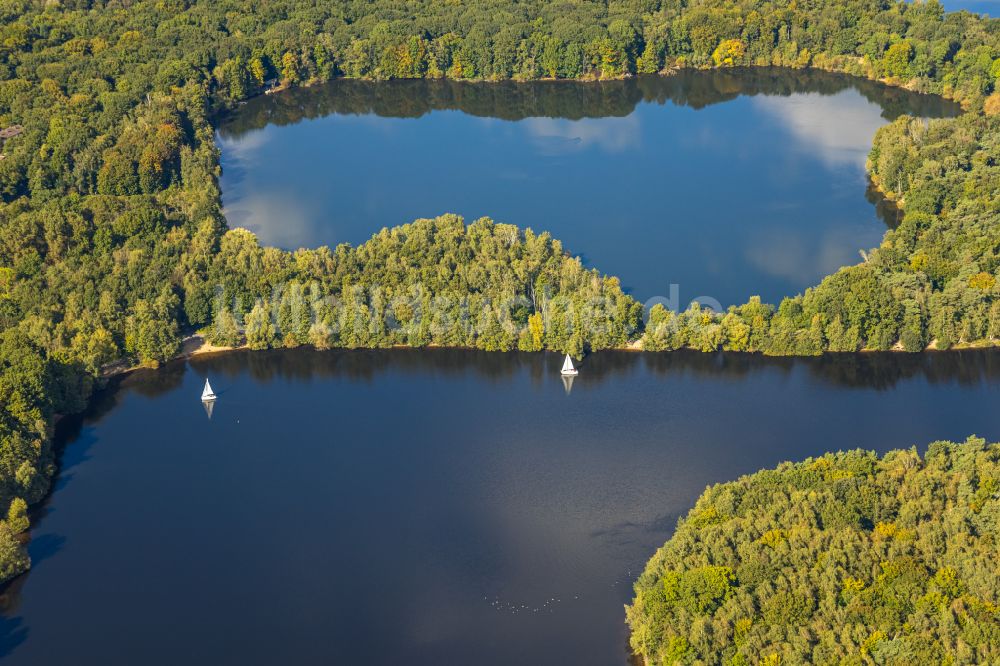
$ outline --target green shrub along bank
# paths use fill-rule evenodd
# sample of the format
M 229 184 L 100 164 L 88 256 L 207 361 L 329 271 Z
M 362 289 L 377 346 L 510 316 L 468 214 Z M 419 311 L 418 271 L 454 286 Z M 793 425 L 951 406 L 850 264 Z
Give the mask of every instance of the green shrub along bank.
M 632 647 L 649 664 L 819 664 L 1000 664 L 1000 445 L 972 439 L 963 444 L 934 442 L 922 459 L 915 450 L 891 452 L 880 458 L 872 452 L 854 451 L 791 463 L 708 488 L 668 542 L 656 553 L 635 585 L 635 599 L 627 611 Z
M 49 439 L 54 414 L 80 410 L 103 366 L 122 359 L 154 363 L 176 355 L 183 333 L 208 327 L 214 340 L 260 347 L 311 342 L 316 345 L 459 344 L 493 349 L 548 348 L 574 352 L 621 345 L 640 336 L 638 306 L 612 280 L 583 269 L 548 237 L 482 221 L 464 229 L 451 217 L 381 233 L 362 247 L 289 252 L 260 247 L 247 232 L 227 231 L 219 204 L 219 161 L 211 119 L 215 113 L 272 85 L 305 85 L 340 76 L 377 78 L 436 77 L 463 79 L 610 78 L 688 66 L 777 65 L 831 69 L 959 99 L 970 112 L 961 119 L 920 127 L 902 122 L 881 134 L 872 157 L 873 176 L 905 207 L 906 220 L 864 264 L 845 269 L 808 293 L 773 308 L 754 301 L 725 315 L 694 310 L 678 316 L 657 309 L 643 339 L 647 350 L 686 346 L 802 354 L 834 349 L 941 346 L 996 338 L 994 243 L 987 242 L 996 212 L 996 82 L 1000 72 L 1000 23 L 965 13 L 944 13 L 939 3 L 752 1 L 512 2 L 269 1 L 119 0 L 0 0 L 0 384 L 0 509 L 10 508 L 0 530 L 0 581 L 28 567 L 19 536 L 27 525 L 18 508 L 43 496 L 54 468 Z

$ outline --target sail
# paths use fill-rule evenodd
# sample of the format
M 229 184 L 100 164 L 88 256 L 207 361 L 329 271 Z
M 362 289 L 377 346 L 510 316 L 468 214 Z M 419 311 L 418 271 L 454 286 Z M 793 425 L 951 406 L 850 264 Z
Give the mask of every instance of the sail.
M 202 401 L 215 400 L 216 396 L 210 384 L 208 379 L 206 377 L 206 380 L 202 395 Z
M 562 370 L 563 373 L 575 373 L 575 368 L 571 358 L 568 353 L 565 358 Z

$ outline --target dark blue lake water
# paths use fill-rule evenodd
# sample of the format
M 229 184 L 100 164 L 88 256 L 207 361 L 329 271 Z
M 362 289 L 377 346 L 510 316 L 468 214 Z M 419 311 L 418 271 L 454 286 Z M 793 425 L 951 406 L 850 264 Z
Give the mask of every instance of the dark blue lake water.
M 954 114 L 957 107 L 938 99 L 826 73 L 770 69 L 702 72 L 601 83 L 547 82 L 520 84 L 474 84 L 436 81 L 346 82 L 252 99 L 220 127 L 223 202 L 230 224 L 254 229 L 264 243 L 289 248 L 362 242 L 382 228 L 454 211 L 470 220 L 482 216 L 550 233 L 594 268 L 616 276 L 642 301 L 654 296 L 673 298 L 682 307 L 698 296 L 711 297 L 725 307 L 759 293 L 769 303 L 797 293 L 844 265 L 860 262 L 859 251 L 877 246 L 896 214 L 881 212 L 867 186 L 864 164 L 876 129 L 902 113 L 930 117 Z
M 860 447 L 881 451 L 970 435 L 1000 438 L 1000 354 L 987 352 L 907 355 L 845 355 L 795 361 L 738 355 L 603 353 L 586 358 L 572 387 L 563 385 L 557 356 L 424 350 L 318 352 L 302 349 L 204 357 L 130 375 L 101 395 L 87 416 L 61 423 L 62 467 L 52 496 L 34 516 L 29 549 L 35 566 L 0 597 L 0 656 L 9 664 L 484 664 L 624 664 L 629 661 L 623 611 L 634 577 L 707 484 L 831 450 Z M 263 241 L 288 247 L 362 241 L 381 227 L 451 210 L 549 230 L 593 265 L 617 275 L 642 298 L 679 283 L 681 300 L 709 294 L 726 304 L 759 292 L 771 301 L 807 286 L 877 242 L 894 218 L 866 196 L 863 162 L 876 127 L 903 112 L 930 117 L 955 112 L 944 102 L 827 74 L 769 71 L 701 73 L 600 84 L 471 85 L 440 82 L 346 83 L 252 100 L 220 129 L 228 219 L 257 230 Z M 206 375 L 221 395 L 210 417 L 198 399 Z
M 623 607 L 630 599 L 631 581 L 706 486 L 788 460 L 854 446 L 882 451 L 975 434 L 1000 438 L 1000 354 L 848 355 L 796 361 L 739 355 L 601 353 L 587 358 L 569 394 L 557 373 L 561 359 L 553 355 L 494 354 L 443 350 L 318 352 L 295 350 L 205 357 L 131 375 L 97 401 L 90 416 L 59 428 L 66 447 L 55 491 L 35 520 L 29 549 L 36 566 L 5 592 L 0 618 L 0 654 L 9 665 L 340 664 L 625 665 L 628 659 Z M 206 374 L 221 394 L 210 421 L 198 399 Z

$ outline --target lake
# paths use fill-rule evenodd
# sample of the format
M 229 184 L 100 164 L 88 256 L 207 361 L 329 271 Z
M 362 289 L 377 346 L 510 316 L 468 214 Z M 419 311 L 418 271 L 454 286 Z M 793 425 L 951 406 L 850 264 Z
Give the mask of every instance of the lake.
M 773 304 L 812 285 L 842 266 L 860 262 L 859 251 L 877 246 L 897 213 L 869 190 L 864 165 L 876 129 L 901 114 L 935 117 L 957 114 L 957 106 L 941 100 L 821 71 L 761 70 L 693 71 L 607 82 L 464 83 L 440 81 L 342 82 L 251 99 L 220 126 L 223 201 L 229 224 L 253 229 L 264 243 L 289 248 L 363 242 L 381 228 L 453 211 L 471 220 L 481 216 L 549 232 L 589 265 L 621 278 L 623 286 L 643 302 L 656 295 L 681 308 L 699 296 L 725 307 L 757 294 Z
M 1000 12 L 1000 0 L 943 0 L 942 5 L 948 11 L 966 10 L 974 13 L 983 14 L 993 17 L 997 17 Z
M 858 447 L 882 451 L 975 434 L 1000 438 L 1000 352 L 838 355 L 796 360 L 733 354 L 597 354 L 586 358 L 569 393 L 558 375 L 559 356 L 439 350 L 317 351 L 301 349 L 201 357 L 130 375 L 97 397 L 89 415 L 60 423 L 58 439 L 66 445 L 54 493 L 36 513 L 29 550 L 36 566 L 5 591 L 0 619 L 0 654 L 8 664 L 137 664 L 218 663 L 259 664 L 628 664 L 623 605 L 630 600 L 631 582 L 706 485 L 829 450 Z M 206 375 L 220 395 L 210 420 L 198 399 Z

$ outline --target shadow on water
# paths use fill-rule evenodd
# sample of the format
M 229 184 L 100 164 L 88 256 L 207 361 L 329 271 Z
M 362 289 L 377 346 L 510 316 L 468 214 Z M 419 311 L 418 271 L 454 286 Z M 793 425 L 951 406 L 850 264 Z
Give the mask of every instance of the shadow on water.
M 834 94 L 854 88 L 866 99 L 883 107 L 882 116 L 889 121 L 905 114 L 932 118 L 958 115 L 961 107 L 940 97 L 924 95 L 841 74 L 820 71 L 777 68 L 740 68 L 724 71 L 682 70 L 670 76 L 642 76 L 620 81 L 586 82 L 565 81 L 474 83 L 445 80 L 408 80 L 377 82 L 343 79 L 321 86 L 296 89 L 254 98 L 221 120 L 219 132 L 224 137 L 236 138 L 267 125 L 288 125 L 333 114 L 368 115 L 397 118 L 417 118 L 434 111 L 456 110 L 475 116 L 514 120 L 535 117 L 578 119 L 628 116 L 642 102 L 666 103 L 699 109 L 747 95 L 787 96 L 798 93 Z
M 53 438 L 57 468 L 49 495 L 41 503 L 30 510 L 29 515 L 32 525 L 37 524 L 53 511 L 50 500 L 53 493 L 63 488 L 72 481 L 74 468 L 90 460 L 90 452 L 98 438 L 85 427 L 88 423 L 99 422 L 103 416 L 114 410 L 117 406 L 119 398 L 119 388 L 124 377 L 114 377 L 109 379 L 106 385 L 94 393 L 88 407 L 83 413 L 64 417 L 56 425 Z
M 30 574 L 24 574 L 8 582 L 0 591 L 0 660 L 12 654 L 28 639 L 29 629 L 24 623 L 24 618 L 19 615 L 22 595 L 22 589 Z
M 19 617 L 7 617 L 0 614 L 0 659 L 9 655 L 28 638 L 28 628 L 24 626 L 23 619 Z
M 106 386 L 95 392 L 88 407 L 83 413 L 64 417 L 56 425 L 53 437 L 57 467 L 49 493 L 43 501 L 29 510 L 29 516 L 32 528 L 27 546 L 33 570 L 56 555 L 66 546 L 66 536 L 50 533 L 37 535 L 31 534 L 45 518 L 53 513 L 52 498 L 55 493 L 63 489 L 72 482 L 74 468 L 90 460 L 90 451 L 97 439 L 85 426 L 89 423 L 98 422 L 105 415 L 114 410 L 118 403 L 119 390 L 123 377 L 110 378 Z M 20 603 L 22 588 L 30 576 L 29 571 L 0 588 L 0 658 L 10 654 L 27 638 L 27 628 L 21 626 L 23 620 L 13 616 Z
M 122 388 L 126 388 L 146 397 L 154 397 L 177 388 L 183 381 L 186 365 L 182 362 L 171 362 L 154 369 L 144 368 L 133 371 L 123 378 L 121 382 Z
M 309 533 L 319 558 L 333 557 L 338 571 L 362 570 L 388 543 L 413 543 L 416 561 L 443 581 L 463 581 L 487 594 L 529 597 L 541 584 L 578 590 L 594 601 L 575 616 L 555 616 L 545 630 L 572 634 L 580 621 L 615 643 L 627 641 L 619 613 L 645 560 L 666 539 L 703 486 L 781 459 L 812 454 L 812 448 L 770 442 L 766 432 L 742 445 L 731 444 L 728 424 L 761 403 L 732 401 L 737 394 L 793 387 L 805 402 L 822 395 L 848 407 L 867 402 L 870 416 L 880 409 L 870 395 L 836 397 L 807 387 L 832 388 L 834 392 L 883 391 L 909 381 L 976 388 L 1000 381 L 1000 352 L 984 350 L 926 354 L 846 354 L 800 359 L 738 354 L 600 352 L 587 355 L 572 396 L 564 403 L 558 375 L 562 354 L 497 353 L 452 349 L 318 350 L 302 349 L 204 355 L 118 378 L 97 395 L 87 414 L 60 422 L 57 435 L 62 458 L 58 489 L 70 484 L 74 494 L 49 498 L 32 518 L 36 535 L 27 546 L 36 568 L 0 593 L 0 655 L 32 664 L 54 627 L 63 622 L 81 626 L 78 614 L 61 602 L 67 576 L 76 576 L 89 557 L 107 557 L 84 532 L 42 521 L 52 504 L 72 516 L 106 495 L 109 480 L 154 461 L 162 464 L 128 503 L 134 504 L 108 547 L 137 549 L 137 564 L 113 568 L 123 586 L 146 589 L 150 568 L 170 563 L 140 603 L 149 603 L 152 623 L 173 594 L 196 567 L 205 566 L 226 593 L 207 604 L 220 610 L 214 626 L 237 632 L 263 617 L 218 619 L 231 612 L 256 565 L 241 553 L 246 520 L 273 520 L 296 507 L 303 511 L 301 525 L 284 524 L 281 538 L 300 538 L 305 525 L 335 523 L 337 534 Z M 545 643 L 528 624 L 496 625 L 468 610 L 464 594 L 396 574 L 389 581 L 414 598 L 435 599 L 442 624 L 544 647 Z M 384 607 L 336 607 L 367 642 L 378 625 L 397 629 L 408 621 L 403 602 L 394 599 Z M 312 407 L 334 401 L 359 418 L 341 420 L 332 436 L 325 418 L 299 429 L 278 426 L 284 411 L 303 399 Z M 162 429 L 181 439 L 164 461 L 157 436 L 132 447 L 129 433 L 142 433 L 157 407 L 173 409 L 181 402 L 191 408 Z M 175 568 L 171 552 L 156 545 L 164 532 L 188 530 L 206 549 L 208 564 Z M 392 418 L 365 418 L 364 405 L 404 394 L 414 386 L 425 394 Z M 230 396 L 209 427 L 195 404 L 205 376 Z M 627 443 L 616 441 L 621 423 L 636 419 L 643 394 L 650 392 L 674 409 L 652 409 Z M 586 422 L 593 432 L 580 428 L 563 440 L 529 413 L 536 400 L 548 423 L 554 409 L 568 422 Z M 189 524 L 190 511 L 211 504 L 214 519 L 233 526 L 231 533 Z M 284 436 L 298 441 L 306 466 L 289 465 L 273 444 Z M 417 446 L 392 419 L 431 418 Z M 302 498 L 261 502 L 260 486 L 297 489 Z M 717 426 L 704 422 L 708 402 L 719 396 L 730 401 Z M 310 594 L 316 579 L 287 574 L 288 595 Z M 268 550 L 267 557 L 290 557 L 285 566 L 310 571 L 314 557 Z M 108 414 L 127 399 L 133 426 L 117 430 Z M 106 438 L 109 447 L 74 484 L 72 473 L 93 455 L 91 449 Z M 523 414 L 521 419 L 503 417 L 477 436 L 483 410 Z M 434 424 L 433 400 L 445 401 L 456 422 Z M 112 593 L 103 602 L 110 616 L 136 601 Z M 126 649 L 141 653 L 152 636 L 138 627 Z M 537 548 L 537 528 L 556 525 L 552 545 Z M 813 427 L 806 416 L 789 425 L 791 441 Z M 197 432 L 239 445 L 201 448 Z M 282 385 L 290 388 L 288 403 L 260 400 Z M 78 663 L 98 663 L 98 653 L 83 645 Z M 264 470 L 263 483 L 225 482 Z M 414 648 L 403 638 L 392 643 L 393 656 Z M 369 505 L 362 520 L 342 500 Z M 382 520 L 403 513 L 402 522 L 386 533 Z M 510 535 L 489 525 L 497 510 Z M 179 473 L 190 496 L 174 495 Z M 258 431 L 244 439 L 239 417 Z M 348 584 L 344 599 L 367 598 Z M 168 488 L 171 509 L 156 513 Z M 350 539 L 373 550 L 342 548 Z M 546 568 L 557 560 L 558 586 Z M 191 629 L 190 640 L 213 642 Z M 897 417 L 909 407 L 898 404 L 890 414 Z M 461 609 L 462 620 L 450 617 L 448 610 Z M 65 553 L 68 539 L 82 546 Z
M 868 176 L 865 195 L 866 199 L 874 207 L 877 217 L 890 229 L 896 229 L 902 221 L 904 214 L 901 208 L 893 201 L 887 198 L 875 185 Z
M 37 536 L 32 536 L 31 540 L 28 546 L 29 555 L 31 556 L 32 568 L 37 570 L 40 564 L 54 556 L 65 546 L 66 538 L 57 534 L 48 533 Z
M 813 358 L 767 357 L 755 354 L 682 352 L 648 353 L 605 351 L 586 356 L 580 385 L 592 385 L 644 368 L 656 375 L 745 379 L 762 372 L 789 374 L 802 370 L 819 382 L 841 388 L 887 390 L 902 381 L 921 378 L 932 384 L 953 382 L 965 387 L 1000 380 L 1000 351 L 972 350 L 916 354 L 888 353 L 830 354 Z M 301 348 L 293 350 L 241 351 L 194 358 L 188 362 L 200 374 L 220 375 L 230 382 L 246 371 L 255 382 L 265 383 L 278 379 L 306 380 L 341 377 L 355 381 L 373 382 L 383 374 L 435 374 L 447 377 L 468 374 L 498 382 L 525 372 L 532 382 L 541 382 L 557 371 L 563 357 L 559 354 L 501 353 L 459 349 L 317 350 Z M 172 390 L 181 383 L 185 362 L 175 362 L 156 372 L 136 374 L 124 385 L 150 397 Z
M 672 512 L 656 516 L 653 520 L 640 523 L 627 521 L 592 531 L 590 536 L 595 539 L 618 546 L 628 545 L 637 542 L 645 543 L 648 539 L 648 535 L 658 536 L 671 533 L 684 513 Z

